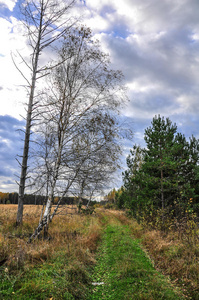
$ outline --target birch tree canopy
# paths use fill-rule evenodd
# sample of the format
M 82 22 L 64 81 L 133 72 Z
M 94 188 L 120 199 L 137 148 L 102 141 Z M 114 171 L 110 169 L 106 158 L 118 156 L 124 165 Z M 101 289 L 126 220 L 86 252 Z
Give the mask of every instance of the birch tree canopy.
M 119 125 L 116 118 L 116 114 L 127 99 L 125 93 L 125 89 L 122 84 L 122 73 L 111 69 L 111 65 L 108 56 L 101 51 L 98 42 L 93 40 L 90 29 L 83 27 L 72 29 L 66 36 L 62 47 L 59 51 L 59 57 L 57 67 L 53 69 L 48 78 L 48 86 L 43 90 L 41 102 L 42 104 L 38 112 L 40 119 L 37 129 L 39 138 L 35 155 L 37 164 L 35 168 L 35 182 L 46 188 L 48 196 L 45 213 L 42 220 L 35 232 L 34 237 L 41 231 L 43 227 L 47 227 L 54 214 L 51 211 L 52 202 L 56 194 L 60 196 L 60 200 L 55 210 L 55 213 L 63 196 L 73 193 L 82 196 L 84 191 L 90 189 L 92 184 L 97 189 L 111 178 L 111 174 L 115 171 L 118 165 L 120 150 L 120 146 L 118 142 L 119 134 Z

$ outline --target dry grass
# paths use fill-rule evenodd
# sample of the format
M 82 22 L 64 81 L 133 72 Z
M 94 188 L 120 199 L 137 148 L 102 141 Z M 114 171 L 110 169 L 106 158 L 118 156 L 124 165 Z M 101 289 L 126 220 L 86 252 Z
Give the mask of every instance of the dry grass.
M 175 283 L 185 287 L 193 299 L 199 299 L 199 245 L 194 242 L 192 243 L 188 242 L 187 243 L 188 239 L 183 239 L 179 238 L 179 233 L 172 231 L 166 236 L 163 235 L 161 231 L 155 230 L 150 231 L 146 230 L 142 236 L 142 243 L 146 249 L 151 258 L 154 262 L 156 268 L 166 275 L 169 275 Z
M 88 263 L 88 259 L 92 263 L 94 260 L 94 255 L 91 254 L 96 250 L 97 242 L 100 238 L 101 232 L 101 227 L 99 219 L 95 217 L 75 214 L 71 215 L 70 213 L 75 211 L 68 207 L 64 211 L 64 213 L 55 217 L 50 225 L 49 233 L 50 237 L 49 241 L 40 240 L 28 245 L 27 241 L 29 236 L 34 230 L 38 223 L 41 210 L 41 206 L 27 205 L 24 206 L 24 217 L 23 226 L 19 228 L 15 228 L 15 221 L 17 209 L 17 205 L 1 205 L 0 216 L 0 262 L 6 259 L 5 265 L 12 271 L 23 267 L 28 268 L 33 265 L 42 263 L 56 255 L 57 249 L 67 251 L 69 255 L 75 256 L 80 258 Z

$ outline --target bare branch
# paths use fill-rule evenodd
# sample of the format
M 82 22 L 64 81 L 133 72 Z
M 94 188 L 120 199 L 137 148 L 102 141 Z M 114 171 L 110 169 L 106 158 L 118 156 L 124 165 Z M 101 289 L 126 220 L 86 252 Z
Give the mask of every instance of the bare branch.
M 29 81 L 23 73 L 19 68 L 15 62 L 13 56 L 12 51 L 11 53 L 11 57 L 14 65 L 19 72 L 28 84 L 30 87 L 30 82 Z

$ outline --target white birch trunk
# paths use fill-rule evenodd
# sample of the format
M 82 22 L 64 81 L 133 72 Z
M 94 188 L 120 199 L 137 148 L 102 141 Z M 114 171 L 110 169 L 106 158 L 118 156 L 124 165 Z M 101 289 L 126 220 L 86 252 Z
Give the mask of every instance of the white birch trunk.
M 33 50 L 31 55 L 32 59 L 32 64 L 28 67 L 32 70 L 30 86 L 30 94 L 28 104 L 28 110 L 26 120 L 26 128 L 25 133 L 24 146 L 21 167 L 21 172 L 19 186 L 18 208 L 16 221 L 16 225 L 21 225 L 23 218 L 23 209 L 25 186 L 27 174 L 27 170 L 28 166 L 27 164 L 28 160 L 30 137 L 32 121 L 33 121 L 32 117 L 34 102 L 34 97 L 36 85 L 36 81 L 45 75 L 41 72 L 46 68 L 38 68 L 39 56 L 43 50 L 49 46 L 54 42 L 60 39 L 65 33 L 65 28 L 62 28 L 69 20 L 64 21 L 61 28 L 60 25 L 53 24 L 60 18 L 64 16 L 66 13 L 74 4 L 76 0 L 69 0 L 63 8 L 59 8 L 59 1 L 54 3 L 54 12 L 49 11 L 51 10 L 53 2 L 48 0 L 42 0 L 38 2 L 33 0 L 26 3 L 28 7 L 24 6 L 24 13 L 25 25 L 28 30 L 30 44 Z M 29 82 L 26 78 L 24 74 L 18 69 L 25 79 Z M 48 35 L 49 29 L 52 35 L 50 38 Z M 35 10 L 39 14 L 34 16 Z M 32 27 L 34 23 L 35 27 L 35 32 Z M 24 63 L 27 65 L 27 62 L 22 58 Z M 54 32 L 55 34 L 58 29 L 58 34 L 53 35 Z M 37 76 L 40 72 L 40 77 Z M 52 29 L 53 25 L 55 27 Z
M 34 50 L 34 57 L 32 65 L 32 80 L 30 88 L 30 92 L 26 122 L 26 127 L 24 145 L 23 156 L 21 168 L 21 174 L 19 186 L 18 208 L 16 224 L 18 225 L 22 224 L 23 214 L 24 193 L 25 189 L 25 185 L 27 173 L 27 167 L 29 148 L 30 138 L 30 134 L 32 119 L 33 103 L 35 90 L 36 82 L 36 76 L 38 69 L 38 65 L 40 52 L 41 36 L 43 17 L 43 6 L 42 4 L 39 24 L 37 41 Z

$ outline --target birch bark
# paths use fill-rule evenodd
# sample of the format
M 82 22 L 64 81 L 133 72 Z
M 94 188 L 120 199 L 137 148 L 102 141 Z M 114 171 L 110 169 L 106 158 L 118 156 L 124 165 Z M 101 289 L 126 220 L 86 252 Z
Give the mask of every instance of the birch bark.
M 38 65 L 40 60 L 39 58 L 44 49 L 50 46 L 50 45 L 64 36 L 66 32 L 66 26 L 70 19 L 65 19 L 62 24 L 57 23 L 69 10 L 75 4 L 76 0 L 69 0 L 64 6 L 60 6 L 60 1 L 44 0 L 38 1 L 34 0 L 24 1 L 22 5 L 24 21 L 23 22 L 27 29 L 30 45 L 33 50 L 32 53 L 31 66 L 22 58 L 25 65 L 28 66 L 31 71 L 31 81 L 29 85 L 29 95 L 28 108 L 26 120 L 26 124 L 22 163 L 20 163 L 21 168 L 21 172 L 19 186 L 18 208 L 16 221 L 16 225 L 22 225 L 23 213 L 24 193 L 26 186 L 27 173 L 31 129 L 33 118 L 33 114 L 35 91 L 37 80 L 44 76 L 45 76 L 47 70 L 54 67 L 48 68 L 47 66 L 39 67 Z M 23 73 L 19 70 L 28 83 L 29 81 Z

